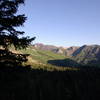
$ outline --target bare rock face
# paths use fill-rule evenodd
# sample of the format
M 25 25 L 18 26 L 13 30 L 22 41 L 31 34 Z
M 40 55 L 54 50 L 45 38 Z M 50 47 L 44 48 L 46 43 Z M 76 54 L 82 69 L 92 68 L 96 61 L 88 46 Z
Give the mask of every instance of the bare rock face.
M 52 51 L 52 52 L 65 55 L 66 56 L 72 56 L 72 55 L 79 47 L 74 46 L 66 48 L 64 47 L 59 47 L 51 45 L 45 45 L 41 43 L 38 43 L 33 46 L 36 48 L 42 50 Z
M 58 48 L 58 53 L 63 54 L 63 50 L 59 49 Z
M 73 59 L 79 63 L 93 65 L 97 65 L 95 66 L 99 65 L 100 67 L 100 45 L 85 45 L 81 47 L 74 52 L 72 56 L 73 56 Z
M 36 48 L 41 50 L 45 50 L 52 51 L 53 49 L 57 49 L 58 47 L 51 45 L 45 45 L 41 43 L 37 43 L 33 46 Z
M 57 49 L 53 49 L 52 52 L 60 54 L 64 54 L 64 49 L 62 48 L 55 48 Z
M 66 51 L 65 51 L 67 56 L 72 56 L 74 52 L 78 49 L 79 49 L 79 47 L 73 46 L 68 48 L 67 47 Z

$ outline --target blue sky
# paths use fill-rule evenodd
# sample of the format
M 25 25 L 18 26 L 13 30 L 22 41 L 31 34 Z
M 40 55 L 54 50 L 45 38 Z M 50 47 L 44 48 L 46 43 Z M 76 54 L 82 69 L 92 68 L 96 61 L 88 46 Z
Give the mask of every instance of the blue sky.
M 28 17 L 27 20 L 24 25 L 23 29 L 26 33 L 26 35 L 32 36 L 30 37 L 36 36 L 36 40 L 32 43 L 37 43 L 37 42 L 46 44 L 50 44 L 60 46 L 71 46 L 75 45 L 76 46 L 80 46 L 86 44 L 90 45 L 91 44 L 100 44 L 100 0 L 26 0 L 25 3 L 25 5 L 20 7 L 19 9 L 19 13 L 26 13 L 24 14 Z

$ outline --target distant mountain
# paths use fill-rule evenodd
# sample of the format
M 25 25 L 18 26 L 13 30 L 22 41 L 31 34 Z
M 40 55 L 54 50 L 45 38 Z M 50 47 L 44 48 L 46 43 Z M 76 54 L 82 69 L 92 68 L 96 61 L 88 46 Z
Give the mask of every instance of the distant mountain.
M 37 43 L 33 46 L 36 48 L 42 50 L 51 51 L 58 48 L 58 47 L 51 45 L 45 45 L 41 43 Z
M 54 53 L 59 54 L 66 56 L 66 58 L 69 57 L 76 62 L 80 64 L 87 65 L 92 65 L 95 66 L 93 65 L 97 66 L 98 65 L 99 67 L 100 63 L 100 45 L 84 45 L 80 47 L 74 46 L 65 48 L 63 47 L 59 47 L 51 45 L 37 44 L 36 43 L 34 47 L 39 50 L 49 51 Z
M 72 56 L 75 51 L 81 47 L 72 46 L 72 47 L 67 48 L 65 52 L 67 56 Z
M 34 46 L 35 48 L 40 50 L 51 51 L 55 53 L 60 54 L 67 56 L 72 56 L 73 52 L 74 52 L 80 47 L 71 46 L 73 47 L 65 47 L 67 48 L 63 47 L 59 47 L 51 45 L 45 45 L 41 43 L 36 43 Z
M 84 65 L 93 66 L 99 66 L 100 68 L 100 45 L 84 45 L 80 47 L 73 46 L 71 47 L 59 47 L 51 45 L 46 45 L 39 43 L 38 44 L 32 45 L 27 48 L 28 49 L 23 50 L 15 51 L 13 47 L 9 49 L 15 53 L 21 53 L 30 54 L 29 58 L 28 58 L 30 63 L 37 63 L 35 64 L 39 63 L 40 65 L 40 63 L 45 64 L 50 64 L 58 66 L 70 66 L 72 67 Z
M 100 65 L 100 45 L 93 45 L 87 46 L 89 45 L 85 45 L 83 46 L 78 49 L 72 54 L 72 58 L 79 63 L 83 64 L 94 65 Z

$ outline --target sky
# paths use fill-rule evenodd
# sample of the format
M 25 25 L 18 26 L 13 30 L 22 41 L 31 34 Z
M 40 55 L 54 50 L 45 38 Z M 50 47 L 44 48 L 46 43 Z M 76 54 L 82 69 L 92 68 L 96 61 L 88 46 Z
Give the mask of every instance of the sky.
M 36 36 L 36 38 L 34 42 L 32 43 L 42 43 L 50 45 L 63 46 L 67 47 L 68 46 L 81 46 L 87 44 L 87 45 L 98 44 L 100 45 L 100 0 L 26 0 L 25 3 L 25 5 L 21 5 L 19 9 L 19 13 L 21 14 L 25 14 L 27 18 L 27 19 L 24 25 L 21 29 L 25 31 L 26 34 L 25 35 L 32 37 Z

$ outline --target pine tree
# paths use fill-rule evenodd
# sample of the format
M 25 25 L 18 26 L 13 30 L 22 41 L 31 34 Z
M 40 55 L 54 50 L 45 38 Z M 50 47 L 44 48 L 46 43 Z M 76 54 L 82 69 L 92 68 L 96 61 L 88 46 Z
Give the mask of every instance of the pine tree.
M 28 37 L 25 37 L 23 36 L 24 32 L 22 31 L 18 31 L 17 32 L 16 27 L 24 26 L 23 25 L 27 18 L 26 18 L 24 14 L 20 15 L 17 15 L 18 8 L 20 4 L 24 4 L 24 0 L 0 0 L 0 46 L 1 46 L 6 50 L 8 51 L 9 50 L 8 47 L 12 45 L 14 45 L 15 49 L 17 49 L 26 48 L 35 38 L 36 37 L 31 38 L 27 36 Z M 19 35 L 22 35 L 22 37 L 19 37 Z

